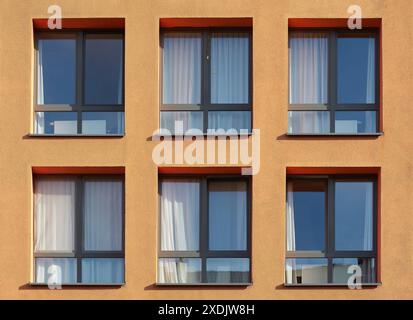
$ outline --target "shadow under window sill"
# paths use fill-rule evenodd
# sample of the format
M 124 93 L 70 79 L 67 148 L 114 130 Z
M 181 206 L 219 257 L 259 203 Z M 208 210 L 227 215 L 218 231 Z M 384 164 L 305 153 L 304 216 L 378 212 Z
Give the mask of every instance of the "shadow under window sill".
M 27 138 L 123 138 L 125 135 L 125 133 L 119 134 L 40 134 L 30 133 L 25 136 Z
M 384 135 L 384 132 L 378 132 L 374 133 L 286 133 L 285 136 L 290 137 L 341 137 L 378 137 Z
M 346 283 L 334 283 L 306 284 L 290 284 L 284 283 L 282 286 L 285 288 L 336 288 L 348 288 L 350 289 L 348 284 Z M 366 283 L 354 284 L 354 286 L 359 285 L 363 288 L 365 287 L 372 288 L 378 287 L 382 285 L 382 283 L 381 282 L 378 282 L 374 283 Z

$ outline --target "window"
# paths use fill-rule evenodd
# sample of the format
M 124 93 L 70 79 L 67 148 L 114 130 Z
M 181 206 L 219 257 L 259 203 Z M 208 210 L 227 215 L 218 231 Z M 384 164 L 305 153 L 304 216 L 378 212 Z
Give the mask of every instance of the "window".
M 289 33 L 289 125 L 288 132 L 298 134 L 326 134 L 330 133 L 343 134 L 356 134 L 377 133 L 379 128 L 379 46 L 378 33 L 374 30 L 353 31 L 343 30 L 314 30 L 310 31 L 292 29 Z
M 198 129 L 205 133 L 209 129 L 235 129 L 239 132 L 242 128 L 251 131 L 251 34 L 249 30 L 240 28 L 228 30 L 200 29 L 173 31 L 163 31 L 161 35 L 162 59 L 163 70 L 162 75 L 162 90 L 160 120 L 161 129 L 168 129 L 171 133 L 175 133 L 175 121 L 181 122 L 183 133 L 191 129 Z
M 250 191 L 249 180 L 244 178 L 207 177 L 165 177 L 160 179 L 160 243 L 158 265 L 158 283 L 181 284 L 211 283 L 222 284 L 245 284 L 250 282 Z
M 377 183 L 375 177 L 366 176 L 361 177 L 337 176 L 320 177 L 290 176 L 287 182 L 287 233 L 286 284 L 347 284 L 348 279 L 354 273 L 348 273 L 348 267 L 354 265 L 359 266 L 362 274 L 361 283 L 376 283 L 377 233 Z
M 36 95 L 34 120 L 35 120 L 34 130 L 36 134 L 55 135 L 74 135 L 78 134 L 91 135 L 118 135 L 124 133 L 124 38 L 123 33 L 115 32 L 71 32 L 36 32 Z
M 124 282 L 124 205 L 123 177 L 117 176 L 77 176 L 43 175 L 34 177 L 34 235 L 35 283 L 47 283 L 52 280 L 64 284 L 120 284 Z

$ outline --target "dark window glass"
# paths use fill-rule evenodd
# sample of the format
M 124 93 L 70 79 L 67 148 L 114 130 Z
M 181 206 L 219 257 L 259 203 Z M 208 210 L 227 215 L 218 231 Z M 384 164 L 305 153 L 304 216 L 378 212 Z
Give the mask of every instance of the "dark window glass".
M 376 132 L 376 111 L 335 111 L 335 131 L 338 133 L 369 133 Z
M 337 95 L 338 103 L 349 104 L 355 104 L 360 103 L 362 104 L 375 103 L 375 37 L 346 37 L 338 37 L 337 42 Z
M 221 177 L 199 176 L 197 177 L 165 177 L 160 180 L 160 214 L 158 268 L 158 283 L 250 283 L 250 230 L 248 217 L 250 213 L 248 201 L 249 180 L 241 177 Z
M 37 80 L 37 103 L 42 105 L 45 104 L 72 104 L 76 103 L 76 39 L 72 35 L 65 38 L 59 39 L 39 39 L 37 43 L 38 55 Z
M 377 254 L 376 249 L 376 233 L 375 218 L 377 211 L 374 203 L 376 196 L 376 178 L 372 176 L 352 175 L 348 177 L 335 175 L 307 177 L 301 176 L 289 177 L 287 184 L 286 223 L 286 248 L 286 284 L 298 284 L 331 283 L 346 284 L 349 279 L 358 283 L 374 283 L 376 279 L 375 259 Z M 362 277 L 357 276 L 362 270 Z M 358 277 L 355 281 L 353 275 Z
M 233 258 L 229 259 L 225 258 L 212 258 L 207 260 L 207 279 L 209 283 L 245 283 L 249 282 L 250 263 L 248 258 Z
M 82 115 L 82 134 L 122 134 L 124 131 L 124 112 L 84 112 Z
M 321 251 L 325 249 L 325 237 L 326 195 L 326 184 L 323 182 L 303 181 L 301 182 L 290 183 L 287 196 L 288 200 L 287 213 L 292 225 L 288 229 L 289 234 L 287 239 L 291 240 L 287 244 L 289 251 L 306 250 L 319 250 Z
M 241 30 L 234 32 L 223 30 L 204 31 L 184 30 L 163 32 L 161 41 L 162 51 L 162 90 L 160 124 L 160 129 L 168 129 L 172 134 L 175 120 L 183 120 L 185 129 L 199 129 L 204 133 L 208 133 L 208 129 L 225 130 L 234 129 L 238 132 L 231 132 L 226 134 L 240 134 L 242 129 L 251 130 L 251 108 L 250 85 L 251 79 L 250 70 L 251 58 L 250 54 L 251 38 L 250 30 Z
M 371 251 L 373 248 L 373 182 L 336 182 L 335 187 L 335 250 Z
M 108 105 L 119 105 L 123 103 L 123 37 L 120 35 L 86 34 L 85 49 L 85 96 L 84 100 L 86 105 L 97 105 L 101 104 Z
M 245 182 L 237 182 L 210 182 L 209 187 L 209 250 L 247 250 L 247 195 L 246 193 L 247 187 Z
M 377 98 L 379 93 L 378 78 L 378 63 L 377 49 L 379 42 L 377 32 L 373 30 L 367 32 L 332 30 L 320 32 L 315 30 L 289 30 L 289 95 L 290 99 L 288 132 L 294 134 L 329 134 L 333 133 L 342 134 L 371 134 L 379 132 L 378 123 L 380 104 Z
M 375 278 L 376 271 L 375 270 L 375 259 L 363 258 L 334 258 L 333 261 L 333 283 L 347 284 L 351 276 L 354 280 L 349 282 L 354 284 L 357 280 L 362 283 L 372 283 L 376 281 Z M 360 270 L 361 272 L 361 279 L 355 279 L 353 275 Z

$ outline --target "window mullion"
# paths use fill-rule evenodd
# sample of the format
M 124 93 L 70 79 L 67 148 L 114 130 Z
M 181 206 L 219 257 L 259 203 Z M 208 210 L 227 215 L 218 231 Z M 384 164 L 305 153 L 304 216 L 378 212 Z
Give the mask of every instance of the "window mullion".
M 83 249 L 83 181 L 82 177 L 78 177 L 76 181 L 75 216 L 75 256 L 77 260 L 77 282 L 80 283 L 82 282 L 81 265 L 81 261 Z
M 207 179 L 204 178 L 200 180 L 200 240 L 200 246 L 201 268 L 201 282 L 207 282 L 206 263 L 206 258 L 208 250 L 208 196 L 207 183 Z

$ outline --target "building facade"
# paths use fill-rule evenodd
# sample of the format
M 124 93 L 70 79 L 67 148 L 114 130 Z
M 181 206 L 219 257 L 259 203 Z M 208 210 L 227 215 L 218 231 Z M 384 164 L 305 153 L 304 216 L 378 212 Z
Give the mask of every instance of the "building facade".
M 3 111 L 0 148 L 0 299 L 412 299 L 413 275 L 408 266 L 413 257 L 413 240 L 409 229 L 413 226 L 413 203 L 408 195 L 413 189 L 413 142 L 409 135 L 413 114 L 408 102 L 412 94 L 413 4 L 410 0 L 359 1 L 355 9 L 351 1 L 264 0 L 260 1 L 63 0 L 53 4 L 42 0 L 0 0 L 0 105 Z M 211 136 L 206 134 L 208 129 L 225 129 Z M 182 139 L 178 125 L 188 136 Z M 359 12 L 362 29 L 357 27 Z M 208 142 L 221 142 L 208 148 Z M 219 152 L 227 152 L 220 161 Z M 350 288 L 354 282 L 362 288 Z M 62 27 L 58 27 L 60 10 Z

